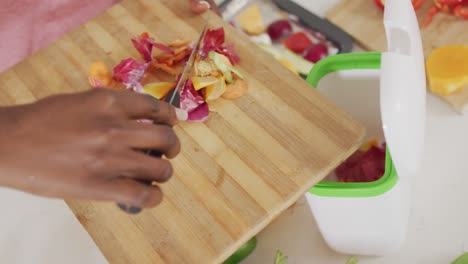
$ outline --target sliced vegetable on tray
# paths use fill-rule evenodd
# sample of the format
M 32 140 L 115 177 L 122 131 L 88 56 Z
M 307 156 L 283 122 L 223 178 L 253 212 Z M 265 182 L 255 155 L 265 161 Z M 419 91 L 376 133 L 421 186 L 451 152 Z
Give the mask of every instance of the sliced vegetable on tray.
M 305 26 L 300 23 L 298 19 L 291 15 L 277 10 L 276 18 L 272 19 L 270 16 L 265 14 L 274 4 L 267 6 L 263 6 L 259 3 L 252 3 L 237 15 L 231 22 L 238 29 L 245 33 L 250 39 L 272 55 L 287 68 L 296 74 L 304 76 L 308 74 L 315 63 L 328 56 L 338 53 L 338 48 L 321 33 Z M 290 51 L 298 56 L 292 56 L 284 51 Z M 304 60 L 310 62 L 305 64 Z M 268 21 L 267 25 L 264 24 Z
M 298 32 L 290 34 L 286 39 L 285 39 L 283 43 L 285 47 L 297 53 L 301 53 L 305 51 L 308 47 L 310 47 L 313 43 L 307 35 L 303 32 Z
M 282 19 L 276 21 L 269 25 L 267 30 L 270 37 L 273 41 L 279 41 L 285 37 L 286 36 L 293 32 L 293 29 L 291 24 L 288 20 L 284 19 Z

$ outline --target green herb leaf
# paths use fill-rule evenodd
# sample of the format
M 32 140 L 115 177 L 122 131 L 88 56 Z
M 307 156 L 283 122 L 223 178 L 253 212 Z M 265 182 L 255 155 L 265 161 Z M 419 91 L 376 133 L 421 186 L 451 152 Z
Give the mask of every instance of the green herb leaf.
M 277 250 L 274 262 L 274 264 L 287 264 L 288 257 L 283 254 L 280 250 Z
M 358 264 L 358 260 L 357 258 L 353 256 L 354 257 L 349 258 L 347 262 L 345 263 L 348 264 Z

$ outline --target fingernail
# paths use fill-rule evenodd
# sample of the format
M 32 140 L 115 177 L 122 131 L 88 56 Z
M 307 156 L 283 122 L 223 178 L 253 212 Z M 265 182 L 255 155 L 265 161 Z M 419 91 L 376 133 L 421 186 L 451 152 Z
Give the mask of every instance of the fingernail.
M 141 212 L 142 210 L 141 208 L 137 207 L 124 205 L 122 204 L 118 204 L 118 207 L 122 210 L 130 214 L 137 214 Z
M 179 108 L 175 108 L 176 116 L 179 121 L 186 121 L 188 119 L 188 115 L 187 111 L 184 110 Z
M 135 207 L 131 206 L 128 211 L 128 213 L 133 214 L 137 214 L 141 212 L 142 210 L 141 208 L 137 207 Z
M 209 10 L 211 7 L 210 3 L 206 1 L 199 1 L 199 4 L 205 5 Z

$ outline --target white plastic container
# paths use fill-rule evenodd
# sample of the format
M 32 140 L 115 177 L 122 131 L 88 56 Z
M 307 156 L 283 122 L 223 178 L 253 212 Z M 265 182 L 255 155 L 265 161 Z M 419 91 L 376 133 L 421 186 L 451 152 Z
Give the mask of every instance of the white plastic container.
M 341 54 L 325 58 L 315 65 L 308 78 L 309 83 L 320 90 L 319 81 L 323 76 L 333 72 L 340 78 L 349 78 L 354 75 L 354 80 L 374 81 L 376 91 L 380 93 L 380 104 L 373 101 L 366 104 L 364 98 L 370 98 L 370 93 L 358 93 L 352 94 L 347 90 L 347 95 L 339 95 L 336 90 L 322 92 L 331 99 L 337 101 L 338 105 L 348 111 L 367 126 L 369 138 L 379 138 L 387 143 L 385 175 L 377 181 L 368 183 L 348 183 L 323 181 L 307 192 L 306 197 L 325 241 L 335 251 L 347 254 L 370 255 L 384 255 L 395 252 L 401 247 L 405 239 L 410 211 L 412 183 L 420 168 L 424 143 L 426 83 L 423 53 L 418 23 L 410 0 L 387 0 L 385 4 L 384 22 L 389 50 L 383 53 L 372 52 Z M 344 70 L 353 70 L 351 75 L 345 74 Z M 356 69 L 367 69 L 356 75 Z M 346 86 L 339 89 L 351 89 Z M 377 109 L 370 108 L 374 104 Z

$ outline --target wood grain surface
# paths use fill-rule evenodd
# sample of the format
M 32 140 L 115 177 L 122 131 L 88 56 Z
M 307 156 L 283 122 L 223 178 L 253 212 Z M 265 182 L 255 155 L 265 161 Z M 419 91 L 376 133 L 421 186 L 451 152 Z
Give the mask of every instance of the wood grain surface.
M 182 154 L 173 161 L 175 176 L 161 187 L 165 196 L 162 205 L 135 216 L 128 215 L 119 210 L 115 204 L 84 201 L 66 201 L 76 216 L 92 237 L 110 263 L 220 263 L 260 231 L 358 148 L 364 137 L 364 128 L 349 115 L 343 112 L 253 43 L 210 12 L 200 16 L 193 15 L 185 0 L 126 0 L 108 10 L 0 75 L 0 104 L 6 105 L 27 103 L 52 94 L 88 90 L 87 73 L 90 63 L 100 59 L 113 66 L 129 56 L 140 58 L 130 42 L 131 37 L 146 31 L 156 36 L 157 40 L 166 43 L 178 38 L 196 39 L 206 19 L 210 18 L 210 27 L 225 26 L 228 41 L 233 43 L 241 58 L 240 69 L 246 73 L 250 88 L 246 96 L 234 101 L 219 100 L 212 104 L 210 118 L 206 123 L 187 123 L 174 128 L 182 143 Z
M 349 34 L 365 48 L 374 51 L 384 51 L 387 49 L 385 32 L 383 22 L 383 12 L 374 4 L 373 0 L 343 0 L 326 14 L 326 18 Z M 427 28 L 421 29 L 421 34 L 425 56 L 427 57 L 434 48 L 446 45 L 459 44 L 468 45 L 468 21 L 442 13 L 440 13 L 435 16 L 433 21 Z M 449 96 L 439 96 L 457 111 L 462 113 L 468 110 L 468 89 L 466 89 Z M 429 11 L 433 4 L 433 0 L 426 0 L 422 6 L 416 12 L 420 26 L 428 16 Z

